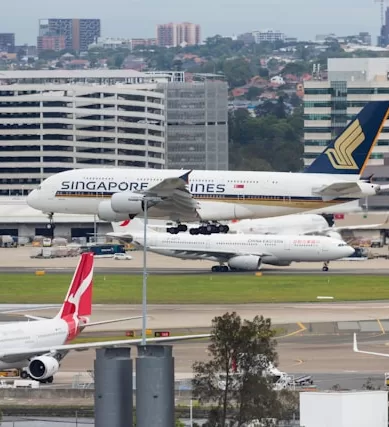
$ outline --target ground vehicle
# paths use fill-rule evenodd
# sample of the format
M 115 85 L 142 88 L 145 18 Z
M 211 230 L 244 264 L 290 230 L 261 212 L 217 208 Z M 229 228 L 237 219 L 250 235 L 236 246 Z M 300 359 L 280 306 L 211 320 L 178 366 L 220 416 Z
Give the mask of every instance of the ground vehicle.
M 82 253 L 86 252 L 90 252 L 94 253 L 95 256 L 111 256 L 111 257 L 115 254 L 125 254 L 125 250 L 124 245 L 118 244 L 103 244 L 99 245 L 81 246 L 80 251 Z
M 132 260 L 132 257 L 129 255 L 125 253 L 115 253 L 113 257 L 116 260 Z

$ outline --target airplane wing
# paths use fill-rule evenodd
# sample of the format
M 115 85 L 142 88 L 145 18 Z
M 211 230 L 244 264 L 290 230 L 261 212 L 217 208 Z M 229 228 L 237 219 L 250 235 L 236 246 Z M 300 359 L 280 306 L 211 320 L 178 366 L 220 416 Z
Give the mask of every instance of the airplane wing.
M 132 317 L 122 318 L 107 320 L 95 322 L 90 322 L 83 325 L 83 327 L 88 327 L 102 325 L 113 323 L 121 322 L 125 321 L 129 321 L 133 320 L 140 319 L 143 317 L 141 316 L 134 316 Z
M 138 345 L 142 343 L 142 339 L 128 339 L 126 340 L 118 340 L 102 342 L 97 342 L 77 344 L 68 344 L 53 346 L 40 347 L 33 349 L 26 349 L 24 352 L 22 348 L 0 351 L 0 359 L 5 361 L 8 359 L 13 360 L 16 358 L 27 358 L 41 355 L 51 353 L 72 351 L 70 350 L 80 351 L 98 348 L 105 348 L 126 346 L 133 345 Z M 151 343 L 168 342 L 198 339 L 209 338 L 211 334 L 200 334 L 196 335 L 177 336 L 167 337 L 147 338 L 145 343 Z
M 335 182 L 315 190 L 314 193 L 316 195 L 322 196 L 324 200 L 329 200 L 333 199 L 337 197 L 344 196 L 351 194 L 360 193 L 361 189 L 358 182 L 346 181 L 342 181 L 338 182 Z
M 381 353 L 365 351 L 359 350 L 358 347 L 356 333 L 354 333 L 353 344 L 353 351 L 357 353 L 360 353 L 372 355 L 385 357 L 389 357 L 389 354 L 387 353 Z
M 157 202 L 150 207 L 152 211 L 153 206 L 159 210 L 164 210 L 168 212 L 172 212 L 188 219 L 198 220 L 199 216 L 197 212 L 198 202 L 193 197 L 188 188 L 188 183 L 190 171 L 189 171 L 179 177 L 174 177 L 165 179 L 154 186 L 151 187 L 144 190 L 139 191 L 140 194 L 150 197 L 160 198 L 162 201 Z

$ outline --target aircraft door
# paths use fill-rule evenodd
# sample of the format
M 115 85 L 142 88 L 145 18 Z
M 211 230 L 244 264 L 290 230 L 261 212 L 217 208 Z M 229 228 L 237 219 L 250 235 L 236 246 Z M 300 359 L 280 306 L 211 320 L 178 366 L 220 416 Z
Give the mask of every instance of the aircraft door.
M 284 250 L 286 250 L 290 251 L 291 247 L 291 240 L 289 238 L 285 238 L 284 241 Z

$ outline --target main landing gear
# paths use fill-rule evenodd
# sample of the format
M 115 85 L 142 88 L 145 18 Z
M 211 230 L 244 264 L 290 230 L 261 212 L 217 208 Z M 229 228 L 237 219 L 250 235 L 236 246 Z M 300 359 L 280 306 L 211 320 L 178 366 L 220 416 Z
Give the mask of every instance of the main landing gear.
M 329 270 L 328 263 L 329 265 L 329 261 L 325 262 L 324 263 L 322 269 L 323 272 L 327 272 Z
M 26 370 L 22 370 L 20 374 L 20 378 L 25 379 L 31 378 L 32 379 L 31 377 Z M 49 384 L 53 383 L 54 378 L 55 377 L 51 376 L 44 380 L 38 380 L 39 382 L 43 384 L 45 383 L 49 383 Z
M 229 267 L 224 265 L 214 265 L 216 266 L 212 266 L 211 271 L 214 272 L 227 272 L 229 271 Z
M 195 228 L 190 228 L 188 232 L 192 235 L 197 235 L 201 234 L 204 235 L 208 235 L 218 233 L 228 233 L 229 229 L 228 225 L 224 225 L 215 223 L 215 224 L 211 223 L 207 223 Z M 181 232 L 186 232 L 188 229 L 187 225 L 179 223 L 177 227 L 169 227 L 165 230 L 171 234 L 177 234 Z

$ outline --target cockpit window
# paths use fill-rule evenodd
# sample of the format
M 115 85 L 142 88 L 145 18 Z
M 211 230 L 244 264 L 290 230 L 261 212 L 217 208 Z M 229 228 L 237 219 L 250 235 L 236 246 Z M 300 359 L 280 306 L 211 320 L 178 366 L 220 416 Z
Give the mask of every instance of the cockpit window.
M 344 247 L 349 245 L 346 243 L 341 243 L 337 245 L 339 246 L 337 247 Z

